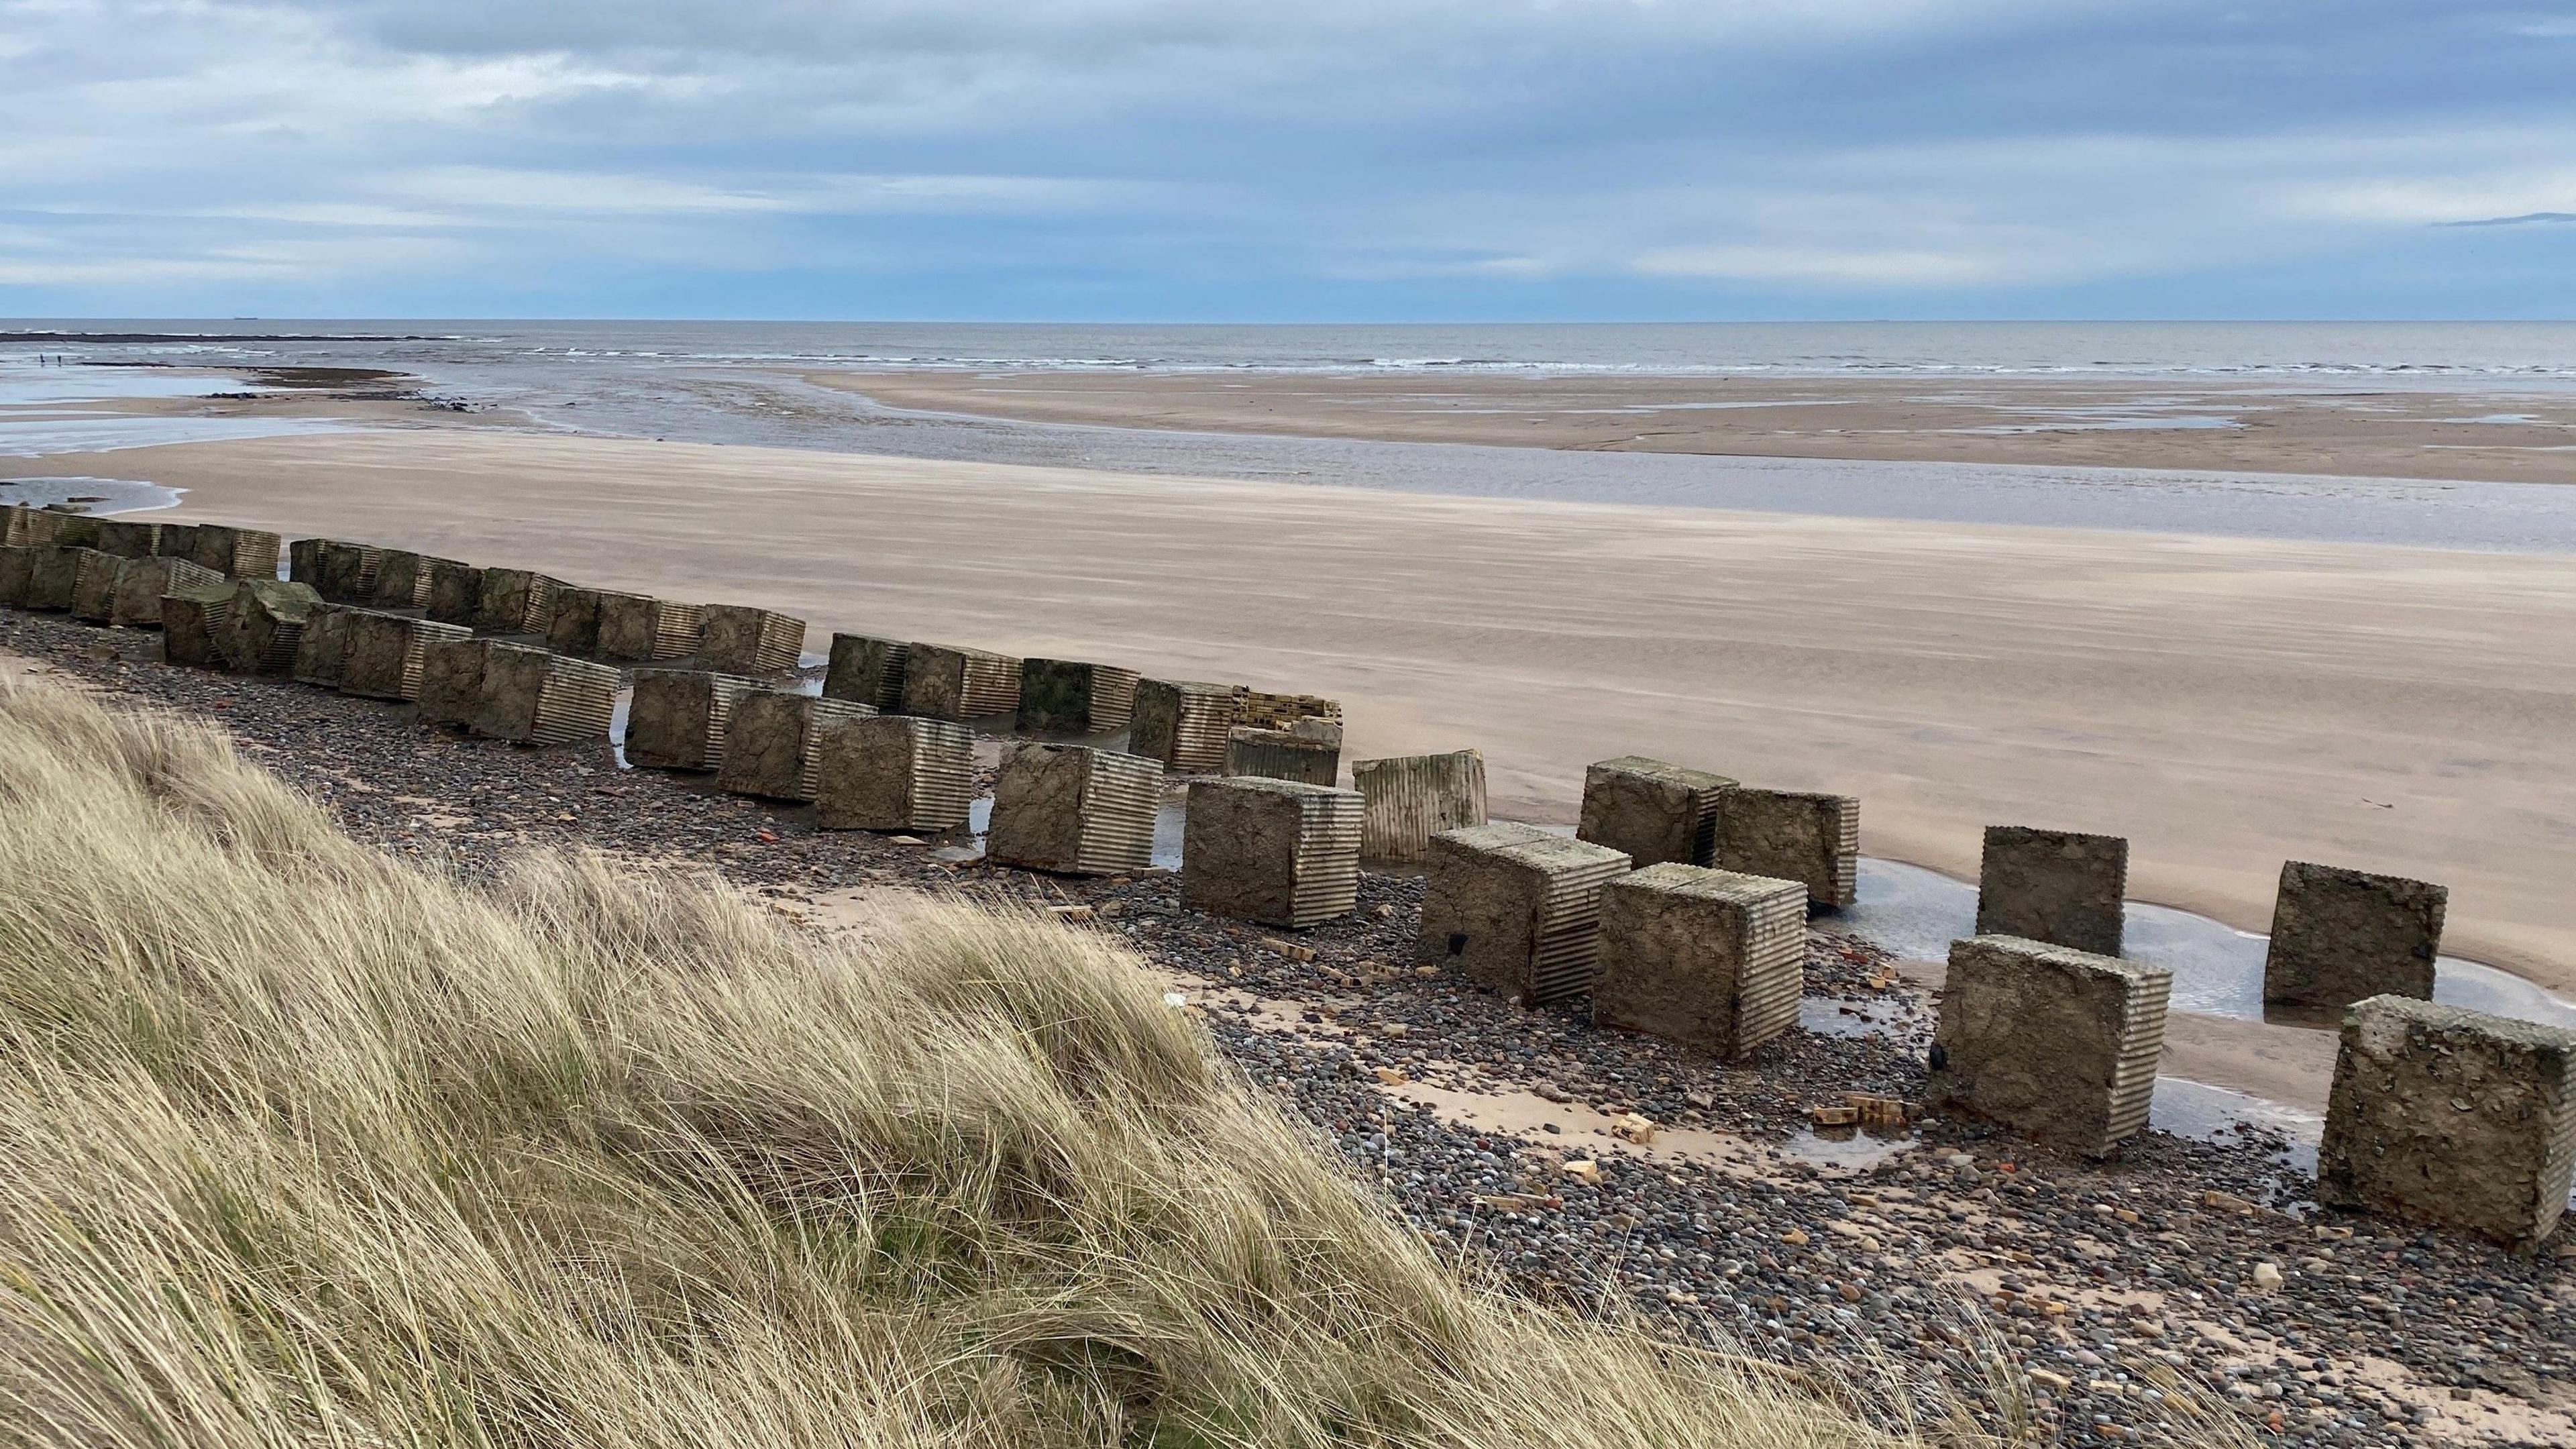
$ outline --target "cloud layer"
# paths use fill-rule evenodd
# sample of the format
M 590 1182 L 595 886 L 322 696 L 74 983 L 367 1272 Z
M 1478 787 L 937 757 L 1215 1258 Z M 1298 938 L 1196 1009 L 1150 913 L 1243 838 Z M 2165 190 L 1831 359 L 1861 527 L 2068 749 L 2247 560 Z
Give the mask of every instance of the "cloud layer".
M 1940 0 L 851 0 L 457 0 L 434 7 L 394 0 L 0 0 L 0 311 L 26 315 L 695 315 L 1142 318 L 1466 317 L 2576 315 L 2576 229 L 2535 223 L 2576 212 L 2576 6 L 2365 0 Z

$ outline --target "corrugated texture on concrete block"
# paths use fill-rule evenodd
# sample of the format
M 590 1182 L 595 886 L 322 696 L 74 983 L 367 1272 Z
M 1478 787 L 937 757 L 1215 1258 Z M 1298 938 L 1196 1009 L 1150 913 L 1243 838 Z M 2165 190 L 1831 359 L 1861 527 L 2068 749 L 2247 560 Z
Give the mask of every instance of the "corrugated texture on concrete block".
M 604 743 L 609 739 L 620 675 L 614 667 L 533 647 L 497 643 L 485 659 L 480 705 L 470 724 L 476 735 L 532 746 L 552 746 Z
M 25 600 L 26 608 L 45 611 L 66 611 L 71 608 L 74 590 L 83 558 L 97 554 L 95 550 L 80 546 L 46 545 L 34 550 Z
M 1068 874 L 1102 874 L 1146 869 L 1151 864 L 1154 823 L 1161 793 L 1162 771 L 1152 760 L 1078 745 L 1023 742 L 1006 749 L 997 783 L 987 848 L 989 858 L 998 863 Z
M 1021 661 L 1016 728 L 1027 734 L 1063 733 L 1076 734 L 1106 733 L 1127 727 L 1132 715 L 1139 674 L 1123 667 L 1075 661 L 1031 658 Z
M 225 650 L 235 593 L 235 583 L 207 571 L 208 580 L 175 584 L 161 601 L 165 662 L 175 665 L 209 669 L 230 668 Z
M 600 654 L 607 660 L 629 662 L 656 662 L 688 658 L 700 652 L 704 611 L 703 606 L 631 593 L 603 592 L 600 597 Z
M 738 696 L 732 707 L 718 778 L 719 787 L 729 792 L 792 801 L 814 800 L 823 756 L 816 747 L 821 731 L 832 722 L 863 717 L 874 712 L 863 705 L 780 689 L 755 689 Z
M 822 828 L 936 833 L 966 824 L 974 795 L 973 735 L 961 725 L 916 716 L 873 716 L 832 720 L 823 726 L 817 744 L 821 759 L 816 792 L 817 824 Z
M 1314 717 L 1298 720 L 1288 729 L 1260 729 L 1238 726 L 1230 732 L 1225 773 L 1229 776 L 1262 777 L 1328 787 L 1338 784 L 1342 729 L 1338 720 Z
M 415 695 L 423 721 L 463 728 L 471 725 L 482 706 L 486 666 L 495 648 L 527 648 L 469 635 L 424 639 L 421 668 Z
M 321 540 L 313 586 L 324 601 L 346 604 L 366 604 L 374 599 L 385 550 L 372 545 L 340 540 Z
M 1989 826 L 1984 831 L 1976 925 L 1977 935 L 2015 936 L 2106 955 L 2121 954 L 2128 841 L 2121 837 L 2009 826 Z
M 126 558 L 92 549 L 79 551 L 69 609 L 75 619 L 104 625 L 112 622 L 116 582 Z
M 2567 1205 L 2576 1170 L 2576 1032 L 2392 995 L 2355 1004 L 2344 1020 L 2318 1167 L 2318 1201 L 2472 1232 L 2527 1252 L 2553 1231 Z
M 2146 1126 L 2171 989 L 2170 970 L 2016 937 L 1984 936 L 1953 942 L 1939 1007 L 1934 1050 L 1942 1064 L 1930 1073 L 1929 1101 L 1990 1119 L 2034 1138 L 2092 1156 L 2104 1156 Z
M 2293 860 L 2283 866 L 2266 956 L 2265 1002 L 2338 1010 L 2375 995 L 2431 999 L 2447 906 L 2447 888 L 2437 884 Z
M 360 610 L 350 606 L 325 603 L 316 606 L 308 616 L 291 673 L 296 682 L 335 690 L 340 687 L 345 666 L 350 621 Z
M 0 546 L 0 605 L 23 608 L 30 588 L 35 551 L 32 546 L 9 544 Z
M 747 675 L 778 674 L 796 669 L 800 661 L 806 627 L 805 621 L 764 609 L 737 605 L 706 605 L 701 612 L 699 662 L 709 669 Z
M 118 518 L 104 518 L 97 521 L 95 546 L 100 552 L 123 558 L 147 558 L 156 556 L 159 551 L 161 525 L 157 522 Z
M 1424 861 L 1424 894 L 1415 956 L 1418 962 L 1445 965 L 1533 1005 L 1590 991 L 1597 961 L 1600 893 L 1607 882 L 1629 872 L 1628 857 L 1614 850 L 1514 822 L 1449 829 L 1431 837 Z
M 1806 939 L 1806 891 L 1799 883 L 1723 871 L 1664 861 L 1607 882 L 1601 895 L 1599 967 L 1591 998 L 1595 1023 L 1652 1034 L 1729 1060 L 1738 1060 L 1797 1022 Z
M 1857 798 L 1816 793 L 1765 790 L 1739 786 L 1727 793 L 1718 820 L 1713 866 L 1720 869 L 1799 882 L 1807 887 L 1811 907 L 1845 908 L 1854 902 L 1859 848 L 1859 803 Z
M 428 593 L 425 606 L 428 618 L 436 622 L 469 629 L 475 628 L 481 614 L 484 569 L 452 560 L 432 559 L 423 561 L 428 571 Z
M 407 550 L 387 549 L 380 556 L 372 601 L 380 608 L 391 610 L 429 607 L 438 569 L 466 570 L 470 567 L 454 560 L 434 557 Z
M 192 541 L 190 561 L 235 579 L 275 581 L 284 544 L 275 532 L 215 524 L 198 524 Z
M 1017 707 L 1021 682 L 1021 660 L 973 648 L 913 642 L 906 650 L 902 713 L 952 721 L 978 719 L 1012 713 Z
M 635 671 L 624 746 L 627 763 L 638 767 L 701 772 L 719 769 L 734 704 L 758 685 L 746 678 L 705 671 L 648 668 Z
M 224 648 L 233 668 L 244 673 L 287 674 L 294 665 L 306 621 L 320 597 L 309 586 L 267 578 L 247 578 L 238 580 Z
M 566 585 L 556 590 L 546 635 L 547 645 L 554 652 L 593 659 L 599 655 L 600 602 L 603 591 L 580 586 Z
M 827 696 L 865 704 L 885 714 L 900 710 L 908 650 L 907 642 L 838 632 L 831 639 L 823 693 Z
M 1645 757 L 1627 756 L 1598 762 L 1587 768 L 1577 837 L 1623 851 L 1640 867 L 1665 862 L 1706 865 L 1714 858 L 1718 814 L 1724 797 L 1738 785 L 1732 778 Z
M 1356 904 L 1362 802 L 1358 793 L 1269 778 L 1198 779 L 1190 784 L 1185 820 L 1182 875 L 1184 903 L 1194 909 L 1275 926 L 1304 928 L 1348 914 Z
M 182 587 L 222 584 L 222 577 L 183 558 L 157 557 L 125 560 L 118 571 L 111 623 L 126 627 L 160 627 L 162 620 L 162 597 Z
M 1169 774 L 1214 774 L 1224 770 L 1228 741 L 1236 722 L 1238 703 L 1244 691 L 1238 686 L 1202 682 L 1143 679 L 1137 685 L 1131 717 L 1129 753 L 1157 762 Z
M 341 692 L 357 696 L 408 701 L 418 698 L 426 642 L 433 638 L 459 639 L 471 632 L 462 626 L 394 614 L 361 611 L 351 614 L 343 663 Z
M 562 586 L 559 580 L 532 570 L 495 566 L 482 569 L 473 627 L 482 632 L 507 635 L 545 634 L 551 627 L 556 591 Z
M 1364 798 L 1363 859 L 1396 863 L 1423 861 L 1430 838 L 1442 832 L 1487 823 L 1487 799 L 1484 767 L 1480 752 L 1471 749 L 1447 754 L 1354 761 L 1352 768 L 1354 786 Z

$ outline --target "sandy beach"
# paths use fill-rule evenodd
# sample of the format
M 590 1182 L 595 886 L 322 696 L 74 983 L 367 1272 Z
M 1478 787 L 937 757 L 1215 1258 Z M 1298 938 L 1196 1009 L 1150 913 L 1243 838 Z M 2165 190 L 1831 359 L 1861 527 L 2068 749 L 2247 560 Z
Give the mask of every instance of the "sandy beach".
M 374 540 L 684 597 L 765 603 L 834 628 L 1127 663 L 1151 672 L 1322 692 L 1350 702 L 1352 756 L 1477 746 L 1489 756 L 1498 810 L 1571 820 L 1586 761 L 1637 751 L 1716 768 L 1754 783 L 1859 794 L 1868 851 L 1972 877 L 1983 824 L 2032 823 L 2124 833 L 2133 839 L 2132 895 L 2262 930 L 2282 859 L 2318 859 L 2446 881 L 2453 889 L 2447 948 L 2576 990 L 2576 902 L 2561 888 L 2569 836 L 2576 569 L 2554 557 L 1482 499 L 444 428 L 277 437 L 81 455 L 76 467 L 190 489 L 182 514 Z M 5 460 L 15 476 L 75 470 L 60 459 Z

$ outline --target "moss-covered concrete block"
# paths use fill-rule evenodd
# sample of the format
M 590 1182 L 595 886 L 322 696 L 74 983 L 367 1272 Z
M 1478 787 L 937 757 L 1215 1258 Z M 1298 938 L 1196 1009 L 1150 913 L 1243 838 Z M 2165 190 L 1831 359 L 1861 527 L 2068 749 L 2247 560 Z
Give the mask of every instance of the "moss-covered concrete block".
M 1133 669 L 1087 662 L 1032 658 L 1020 663 L 1016 728 L 1023 734 L 1099 734 L 1126 728 L 1131 720 L 1139 677 Z
M 990 718 L 1015 713 L 1021 685 L 1021 660 L 973 648 L 914 642 L 907 647 L 901 713 L 954 721 Z

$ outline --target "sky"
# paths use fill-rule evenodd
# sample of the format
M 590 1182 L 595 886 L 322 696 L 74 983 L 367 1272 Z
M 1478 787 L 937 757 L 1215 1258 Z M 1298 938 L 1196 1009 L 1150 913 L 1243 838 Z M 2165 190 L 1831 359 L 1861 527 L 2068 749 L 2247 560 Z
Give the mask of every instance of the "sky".
M 1099 0 L 337 0 L 321 3 L 0 0 L 0 313 L 25 317 L 679 317 L 1198 321 L 1720 320 L 1734 318 L 2576 318 L 2576 0 L 2506 6 L 2471 0 Z

